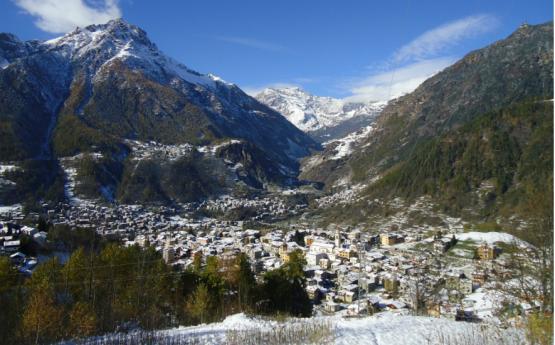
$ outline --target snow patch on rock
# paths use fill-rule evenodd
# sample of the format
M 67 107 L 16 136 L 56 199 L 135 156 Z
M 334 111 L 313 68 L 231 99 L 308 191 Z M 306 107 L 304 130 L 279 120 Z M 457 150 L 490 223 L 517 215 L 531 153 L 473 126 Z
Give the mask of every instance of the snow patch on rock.
M 370 125 L 365 127 L 358 131 L 351 133 L 343 138 L 331 141 L 324 143 L 324 146 L 328 146 L 335 145 L 334 150 L 335 154 L 329 158 L 335 160 L 343 158 L 348 156 L 352 153 L 355 146 L 359 142 L 363 139 L 368 137 L 374 130 L 376 126 Z

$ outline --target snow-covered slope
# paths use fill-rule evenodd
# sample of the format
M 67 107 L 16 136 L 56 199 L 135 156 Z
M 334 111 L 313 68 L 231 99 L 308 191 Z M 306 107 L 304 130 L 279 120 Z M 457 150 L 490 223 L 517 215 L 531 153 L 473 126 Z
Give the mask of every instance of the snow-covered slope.
M 456 238 L 463 241 L 468 240 L 474 241 L 480 243 L 486 243 L 490 245 L 494 244 L 498 242 L 503 242 L 509 244 L 515 244 L 515 245 L 528 247 L 530 244 L 526 242 L 521 240 L 513 235 L 507 233 L 501 232 L 468 232 L 466 233 L 456 234 Z
M 306 132 L 314 132 L 334 128 L 339 126 L 347 121 L 357 118 L 363 118 L 367 120 L 365 124 L 374 119 L 385 106 L 384 102 L 360 103 L 346 102 L 340 99 L 328 97 L 315 96 L 297 87 L 285 87 L 283 88 L 268 88 L 259 93 L 255 98 L 284 115 L 288 120 L 300 129 Z M 343 137 L 351 131 L 348 129 L 333 137 Z M 358 129 L 356 125 L 354 130 Z
M 86 71 L 88 78 L 94 78 L 107 67 L 116 62 L 122 62 L 127 66 L 144 74 L 157 81 L 170 81 L 176 77 L 188 83 L 214 89 L 218 86 L 237 87 L 216 76 L 209 74 L 204 75 L 190 69 L 162 53 L 153 42 L 149 40 L 145 31 L 138 27 L 128 23 L 121 19 L 116 19 L 105 24 L 91 25 L 83 28 L 79 27 L 63 36 L 46 41 L 21 41 L 12 34 L 0 33 L 0 68 L 5 69 L 13 62 L 33 55 L 40 56 L 47 54 L 69 63 L 74 69 L 78 68 L 79 72 Z M 61 68 L 51 64 L 50 69 Z
M 502 329 L 495 326 L 484 324 L 474 324 L 437 318 L 402 315 L 394 313 L 381 313 L 373 316 L 357 319 L 344 319 L 338 316 L 320 317 L 305 319 L 290 319 L 284 323 L 248 317 L 243 314 L 232 315 L 222 322 L 190 327 L 183 327 L 171 330 L 161 331 L 157 335 L 161 340 L 206 345 L 233 344 L 255 344 L 259 338 L 275 342 L 277 337 L 286 333 L 291 337 L 295 338 L 295 332 L 303 334 L 303 323 L 307 328 L 324 326 L 331 328 L 331 337 L 323 340 L 309 335 L 306 339 L 296 338 L 294 344 L 314 344 L 361 345 L 423 345 L 440 344 L 463 345 L 525 344 L 523 332 L 516 329 Z M 136 341 L 138 336 L 132 333 L 127 335 L 117 334 L 94 339 L 100 343 L 104 340 Z M 92 340 L 84 344 L 95 344 Z M 286 342 L 282 344 L 290 344 L 293 342 Z

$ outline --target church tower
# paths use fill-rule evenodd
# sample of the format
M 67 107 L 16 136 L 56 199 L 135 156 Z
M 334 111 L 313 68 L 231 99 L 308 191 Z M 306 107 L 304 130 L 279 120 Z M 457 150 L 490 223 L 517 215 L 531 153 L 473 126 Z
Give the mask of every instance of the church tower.
M 168 264 L 174 261 L 175 256 L 175 252 L 172 246 L 170 237 L 167 237 L 165 245 L 163 251 L 163 260 Z
M 341 248 L 342 242 L 341 237 L 340 230 L 337 228 L 335 232 L 335 247 L 339 248 L 340 246 Z

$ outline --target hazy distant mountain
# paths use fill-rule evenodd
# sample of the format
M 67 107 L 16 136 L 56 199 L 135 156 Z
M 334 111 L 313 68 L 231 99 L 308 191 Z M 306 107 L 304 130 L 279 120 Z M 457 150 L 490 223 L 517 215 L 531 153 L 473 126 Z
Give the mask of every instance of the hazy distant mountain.
M 267 88 L 254 97 L 261 102 L 281 113 L 298 128 L 304 131 L 320 142 L 341 138 L 372 123 L 386 104 L 383 102 L 373 102 L 369 103 L 355 102 L 346 102 L 342 100 L 329 97 L 323 97 L 312 95 L 297 87 L 285 87 L 283 88 Z

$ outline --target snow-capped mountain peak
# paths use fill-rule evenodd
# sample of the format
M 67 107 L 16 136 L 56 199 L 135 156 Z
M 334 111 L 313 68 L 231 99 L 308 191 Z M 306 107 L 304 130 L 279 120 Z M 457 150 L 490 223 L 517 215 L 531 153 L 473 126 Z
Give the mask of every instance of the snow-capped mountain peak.
M 105 24 L 91 25 L 84 28 L 78 27 L 73 31 L 65 35 L 45 42 L 49 49 L 60 51 L 74 58 L 84 57 L 89 53 L 97 54 L 100 52 L 107 56 L 115 56 L 124 49 L 135 48 L 146 48 L 154 52 L 158 50 L 155 44 L 150 41 L 144 31 L 136 26 L 127 23 L 121 19 L 116 19 Z
M 134 69 L 139 69 L 152 78 L 158 80 L 178 77 L 188 83 L 210 88 L 216 88 L 218 83 L 229 87 L 233 85 L 224 81 L 220 78 L 211 74 L 204 75 L 190 69 L 161 52 L 154 43 L 150 41 L 145 31 L 138 27 L 128 23 L 121 19 L 115 19 L 105 24 L 91 25 L 84 28 L 77 28 L 73 31 L 63 36 L 44 42 L 43 49 L 53 51 L 68 57 L 75 63 L 79 63 L 88 66 L 89 74 L 94 78 L 106 66 L 117 61 L 123 62 Z
M 268 88 L 259 93 L 255 98 L 284 115 L 288 120 L 300 129 L 306 132 L 311 132 L 320 131 L 336 127 L 349 120 L 360 117 L 371 119 L 375 118 L 385 105 L 385 102 L 361 103 L 347 102 L 343 100 L 329 97 L 315 96 L 298 87 L 284 87 L 282 88 Z

